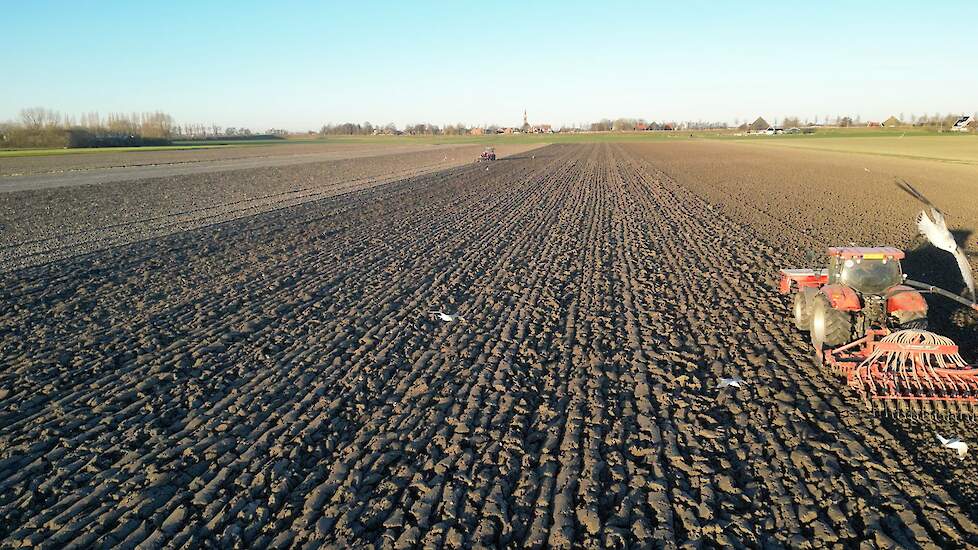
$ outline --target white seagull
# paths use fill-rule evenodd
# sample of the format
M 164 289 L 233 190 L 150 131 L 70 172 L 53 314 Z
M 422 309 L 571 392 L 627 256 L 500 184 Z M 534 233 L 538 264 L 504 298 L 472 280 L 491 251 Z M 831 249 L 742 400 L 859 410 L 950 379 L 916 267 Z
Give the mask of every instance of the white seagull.
M 957 438 L 943 438 L 940 434 L 936 434 L 938 440 L 939 440 L 943 447 L 949 448 L 957 451 L 959 457 L 964 458 L 968 451 L 968 444 Z
M 923 210 L 918 214 L 916 220 L 919 232 L 935 247 L 948 252 L 954 256 L 963 279 L 968 289 L 971 299 L 975 299 L 975 283 L 970 264 L 964 252 L 958 245 L 947 227 L 944 214 L 918 191 L 905 181 L 901 181 L 906 191 L 926 205 L 930 207 L 931 213 L 931 218 Z
M 440 311 L 431 311 L 430 314 L 437 316 L 441 320 L 445 322 L 451 322 L 458 321 L 465 322 L 464 318 L 457 314 L 448 314 L 444 312 Z
M 719 380 L 718 388 L 723 388 L 731 386 L 739 388 L 746 384 L 744 380 L 739 377 L 735 376 L 730 378 L 725 378 L 721 377 Z

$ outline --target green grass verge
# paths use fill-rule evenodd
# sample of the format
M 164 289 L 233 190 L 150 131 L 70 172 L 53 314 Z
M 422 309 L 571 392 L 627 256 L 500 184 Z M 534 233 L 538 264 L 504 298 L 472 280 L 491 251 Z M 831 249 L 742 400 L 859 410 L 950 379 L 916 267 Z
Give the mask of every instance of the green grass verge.
M 89 154 L 121 152 L 139 152 L 196 149 L 226 148 L 226 145 L 215 145 L 182 145 L 160 146 L 126 147 L 86 148 L 69 149 L 65 148 L 55 149 L 14 149 L 0 150 L 0 158 L 7 157 L 20 157 L 43 156 Z
M 845 153 L 851 153 L 968 164 L 978 164 L 978 135 L 959 134 L 954 137 L 932 134 L 931 135 L 881 136 L 868 137 L 861 139 L 851 139 L 847 137 L 829 137 L 809 140 L 789 139 L 762 139 L 743 140 L 738 142 L 765 147 L 777 147 Z

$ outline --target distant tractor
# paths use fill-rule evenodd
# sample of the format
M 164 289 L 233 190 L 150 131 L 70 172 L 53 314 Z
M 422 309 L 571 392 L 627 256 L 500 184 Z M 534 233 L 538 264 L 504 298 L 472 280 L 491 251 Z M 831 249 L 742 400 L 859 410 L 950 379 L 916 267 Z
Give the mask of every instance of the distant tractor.
M 496 155 L 495 151 L 493 147 L 487 147 L 481 154 L 477 159 L 477 162 L 496 161 Z

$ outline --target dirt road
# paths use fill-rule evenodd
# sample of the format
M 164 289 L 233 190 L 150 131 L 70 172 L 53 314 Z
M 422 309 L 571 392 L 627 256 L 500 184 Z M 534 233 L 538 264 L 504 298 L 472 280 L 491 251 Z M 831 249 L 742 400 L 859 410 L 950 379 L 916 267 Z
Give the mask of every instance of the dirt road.
M 484 166 L 465 166 L 0 275 L 5 311 L 0 323 L 0 539 L 5 545 L 96 546 L 361 546 L 462 548 L 476 546 L 579 547 L 674 546 L 688 542 L 729 547 L 849 545 L 964 546 L 978 544 L 973 488 L 962 481 L 975 463 L 910 443 L 907 435 L 862 412 L 842 387 L 813 366 L 804 340 L 785 322 L 786 310 L 769 277 L 785 257 L 749 225 L 735 221 L 635 153 L 614 145 L 565 145 Z M 716 389 L 720 375 L 744 377 L 743 389 Z M 430 316 L 432 310 L 460 313 L 465 321 L 444 322 Z
M 64 155 L 49 157 L 28 157 L 0 158 L 0 193 L 92 185 L 116 182 L 128 182 L 152 178 L 160 178 L 274 167 L 284 167 L 335 160 L 437 151 L 462 160 L 458 145 L 349 146 L 331 144 L 319 147 L 313 145 L 297 146 L 279 145 L 249 148 L 211 149 L 179 151 L 161 151 Z M 465 162 L 470 161 L 470 145 L 466 150 Z

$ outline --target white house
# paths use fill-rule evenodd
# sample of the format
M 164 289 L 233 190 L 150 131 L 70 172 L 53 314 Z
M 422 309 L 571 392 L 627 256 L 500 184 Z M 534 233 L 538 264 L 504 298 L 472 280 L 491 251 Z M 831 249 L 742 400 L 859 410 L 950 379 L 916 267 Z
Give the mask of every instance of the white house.
M 974 116 L 963 115 L 957 120 L 950 129 L 951 131 L 966 132 L 974 130 L 978 124 Z

